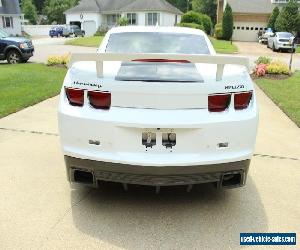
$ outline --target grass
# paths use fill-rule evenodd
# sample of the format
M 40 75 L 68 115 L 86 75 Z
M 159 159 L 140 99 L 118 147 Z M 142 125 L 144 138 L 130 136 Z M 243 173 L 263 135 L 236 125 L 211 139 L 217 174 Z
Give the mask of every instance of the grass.
M 300 53 L 300 45 L 298 45 L 296 49 L 296 53 Z
M 222 40 L 218 40 L 212 37 L 210 37 L 210 39 L 217 53 L 230 54 L 237 53 L 238 51 L 237 47 L 229 41 Z
M 48 67 L 42 64 L 26 63 L 27 64 L 7 65 L 0 65 L 0 118 L 1 118 L 10 114 L 18 111 L 26 107 L 31 106 L 44 100 L 57 95 L 60 91 L 66 71 L 64 68 Z
M 300 90 L 300 71 L 296 71 L 294 75 L 288 79 L 282 80 L 259 79 L 255 81 L 261 89 L 285 112 L 300 128 L 300 100 L 299 96 Z
M 92 36 L 90 37 L 82 37 L 76 38 L 66 41 L 66 45 L 80 46 L 93 47 L 99 47 L 100 44 L 103 38 L 103 36 Z

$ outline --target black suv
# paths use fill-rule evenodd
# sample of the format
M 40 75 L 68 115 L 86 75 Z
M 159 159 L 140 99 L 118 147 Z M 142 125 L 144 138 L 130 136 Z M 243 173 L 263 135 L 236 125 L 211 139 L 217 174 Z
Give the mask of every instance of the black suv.
M 23 37 L 10 37 L 7 33 L 0 29 L 0 60 L 7 60 L 9 64 L 22 63 L 28 62 L 29 58 L 33 56 L 34 48 L 31 41 L 30 40 Z

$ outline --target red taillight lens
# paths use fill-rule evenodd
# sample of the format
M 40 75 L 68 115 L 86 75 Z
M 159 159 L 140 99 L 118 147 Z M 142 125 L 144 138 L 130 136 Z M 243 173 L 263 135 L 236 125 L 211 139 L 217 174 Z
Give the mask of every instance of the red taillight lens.
M 84 104 L 84 91 L 83 89 L 65 88 L 66 93 L 69 103 L 73 106 L 83 106 Z
M 242 110 L 248 108 L 249 105 L 252 98 L 253 93 L 251 92 L 245 92 L 243 93 L 239 93 L 234 95 L 234 106 L 236 110 Z
M 131 61 L 136 62 L 152 62 L 167 63 L 190 63 L 190 61 L 186 60 L 178 60 L 162 59 L 135 59 Z
M 208 108 L 210 112 L 221 112 L 226 110 L 229 106 L 231 98 L 231 94 L 222 94 L 218 95 L 212 95 L 208 96 Z
M 97 109 L 110 109 L 111 103 L 111 93 L 107 92 L 89 91 L 88 94 L 88 96 L 91 106 Z

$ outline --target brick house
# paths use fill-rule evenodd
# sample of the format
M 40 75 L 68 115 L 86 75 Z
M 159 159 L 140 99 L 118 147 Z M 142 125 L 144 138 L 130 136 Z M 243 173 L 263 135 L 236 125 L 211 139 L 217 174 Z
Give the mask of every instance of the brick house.
M 273 9 L 277 6 L 281 8 L 290 0 L 218 0 L 217 15 L 217 21 L 218 23 L 222 21 L 223 13 L 227 2 L 230 5 L 233 11 L 234 25 L 233 36 L 233 40 L 238 41 L 257 41 L 258 36 L 258 32 L 267 29 L 268 20 L 271 14 Z M 297 1 L 300 3 L 300 0 Z

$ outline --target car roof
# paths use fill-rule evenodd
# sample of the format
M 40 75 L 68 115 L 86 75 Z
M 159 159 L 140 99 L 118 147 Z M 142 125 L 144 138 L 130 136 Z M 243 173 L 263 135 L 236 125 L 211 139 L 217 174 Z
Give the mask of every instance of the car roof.
M 109 30 L 110 35 L 111 34 L 115 33 L 132 32 L 153 32 L 172 33 L 190 34 L 201 35 L 206 36 L 205 32 L 201 30 L 197 29 L 181 27 L 170 27 L 152 26 L 122 26 L 118 27 L 115 27 Z

